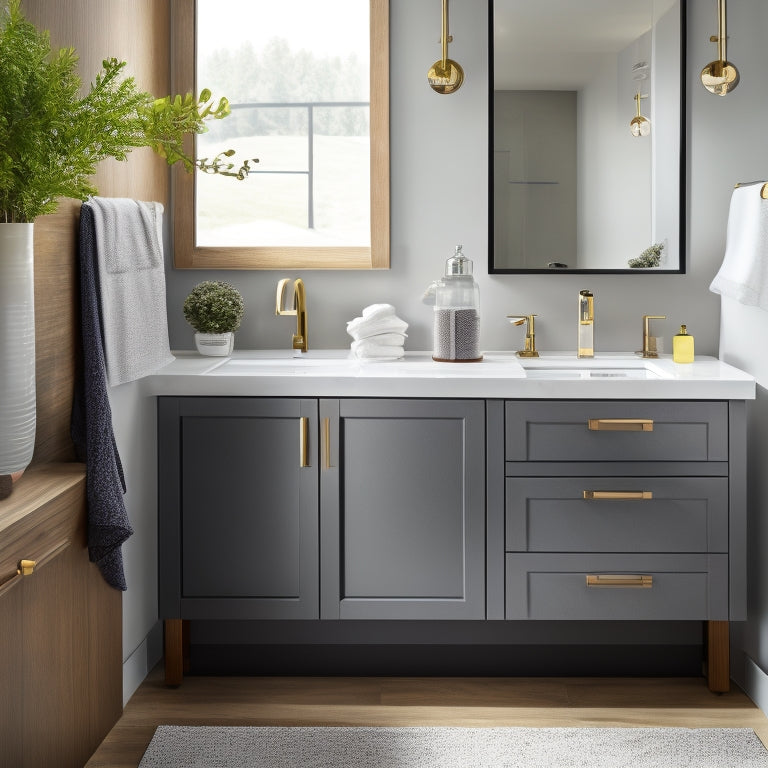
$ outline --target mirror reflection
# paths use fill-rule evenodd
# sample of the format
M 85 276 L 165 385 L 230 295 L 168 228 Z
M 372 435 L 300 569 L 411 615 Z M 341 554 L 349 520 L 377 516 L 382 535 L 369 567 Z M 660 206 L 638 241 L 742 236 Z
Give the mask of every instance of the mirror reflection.
M 683 73 L 684 0 L 507 0 L 492 0 L 491 185 L 490 272 L 684 272 L 684 220 Z

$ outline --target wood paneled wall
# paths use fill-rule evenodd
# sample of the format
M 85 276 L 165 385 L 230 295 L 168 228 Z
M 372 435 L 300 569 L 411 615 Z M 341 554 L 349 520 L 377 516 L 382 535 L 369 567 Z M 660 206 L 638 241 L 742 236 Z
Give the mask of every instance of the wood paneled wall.
M 69 433 L 70 410 L 79 348 L 79 307 L 76 256 L 80 202 L 65 199 L 56 213 L 36 219 L 34 240 L 37 368 L 37 433 L 33 464 L 72 460 L 74 456 Z M 22 9 L 26 17 L 39 28 L 49 30 L 53 47 L 74 47 L 79 54 L 81 78 L 86 85 L 94 79 L 104 59 L 114 57 L 127 62 L 126 73 L 135 77 L 139 87 L 158 96 L 170 93 L 170 0 L 22 0 Z M 146 148 L 131 153 L 127 162 L 105 161 L 97 171 L 96 184 L 100 195 L 160 201 L 168 208 L 169 174 L 166 164 Z

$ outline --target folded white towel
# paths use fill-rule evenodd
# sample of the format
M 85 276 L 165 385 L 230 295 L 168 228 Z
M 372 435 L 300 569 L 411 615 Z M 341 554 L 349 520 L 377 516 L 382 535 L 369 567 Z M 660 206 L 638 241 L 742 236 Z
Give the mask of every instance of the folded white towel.
M 711 291 L 734 299 L 742 304 L 756 306 L 768 312 L 768 201 L 761 198 L 762 182 L 739 186 L 732 192 L 727 229 L 725 257 L 719 271 L 709 287 Z
M 347 333 L 356 340 L 362 339 L 377 335 L 392 333 L 397 333 L 404 334 L 408 327 L 408 323 L 393 315 L 375 318 L 370 320 L 363 317 L 359 317 L 347 323 Z
M 381 303 L 383 304 L 376 304 L 370 305 L 362 310 L 362 317 L 367 320 L 371 320 L 383 317 L 395 315 L 395 309 L 393 305 Z
M 359 359 L 395 360 L 404 356 L 404 347 L 400 346 L 379 344 L 370 339 L 365 339 L 358 341 L 352 343 L 352 349 L 353 355 Z
M 355 346 L 365 342 L 369 342 L 383 346 L 403 346 L 407 335 L 402 333 L 391 332 L 391 333 L 378 334 L 361 339 L 352 342 L 351 346 L 354 351 Z
M 384 354 L 391 354 L 396 350 L 400 350 L 398 356 L 401 356 L 404 348 L 404 337 L 400 334 L 383 334 L 385 335 L 371 337 L 351 342 L 351 351 L 358 356 L 358 351 L 366 352 L 369 350 L 380 351 Z

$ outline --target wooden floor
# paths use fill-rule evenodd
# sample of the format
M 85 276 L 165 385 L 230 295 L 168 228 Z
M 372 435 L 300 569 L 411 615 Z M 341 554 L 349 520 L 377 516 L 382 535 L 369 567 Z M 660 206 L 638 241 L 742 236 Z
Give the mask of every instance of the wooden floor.
M 342 678 L 186 677 L 180 688 L 168 689 L 164 684 L 160 667 L 149 676 L 126 706 L 122 717 L 85 767 L 136 768 L 158 724 L 223 725 L 294 725 L 399 726 L 420 725 L 566 727 L 660 726 L 665 727 L 751 727 L 768 745 L 768 718 L 741 692 L 734 688 L 729 694 L 710 694 L 703 678 Z

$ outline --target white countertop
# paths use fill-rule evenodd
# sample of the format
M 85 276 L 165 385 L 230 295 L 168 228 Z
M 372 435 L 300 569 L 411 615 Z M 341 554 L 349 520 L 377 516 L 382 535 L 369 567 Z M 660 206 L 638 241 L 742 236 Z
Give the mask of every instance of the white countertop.
M 348 350 L 313 350 L 299 357 L 289 350 L 237 350 L 230 358 L 206 357 L 190 351 L 175 352 L 176 360 L 146 379 L 144 384 L 149 395 L 212 396 L 505 398 L 510 399 L 693 399 L 738 400 L 755 399 L 755 378 L 715 358 L 700 356 L 691 364 L 675 364 L 669 355 L 648 362 L 635 355 L 599 354 L 589 360 L 578 360 L 574 353 L 542 353 L 540 358 L 522 361 L 512 352 L 487 352 L 480 363 L 439 363 L 432 360 L 430 352 L 407 352 L 405 358 L 394 361 L 364 361 L 351 358 Z

